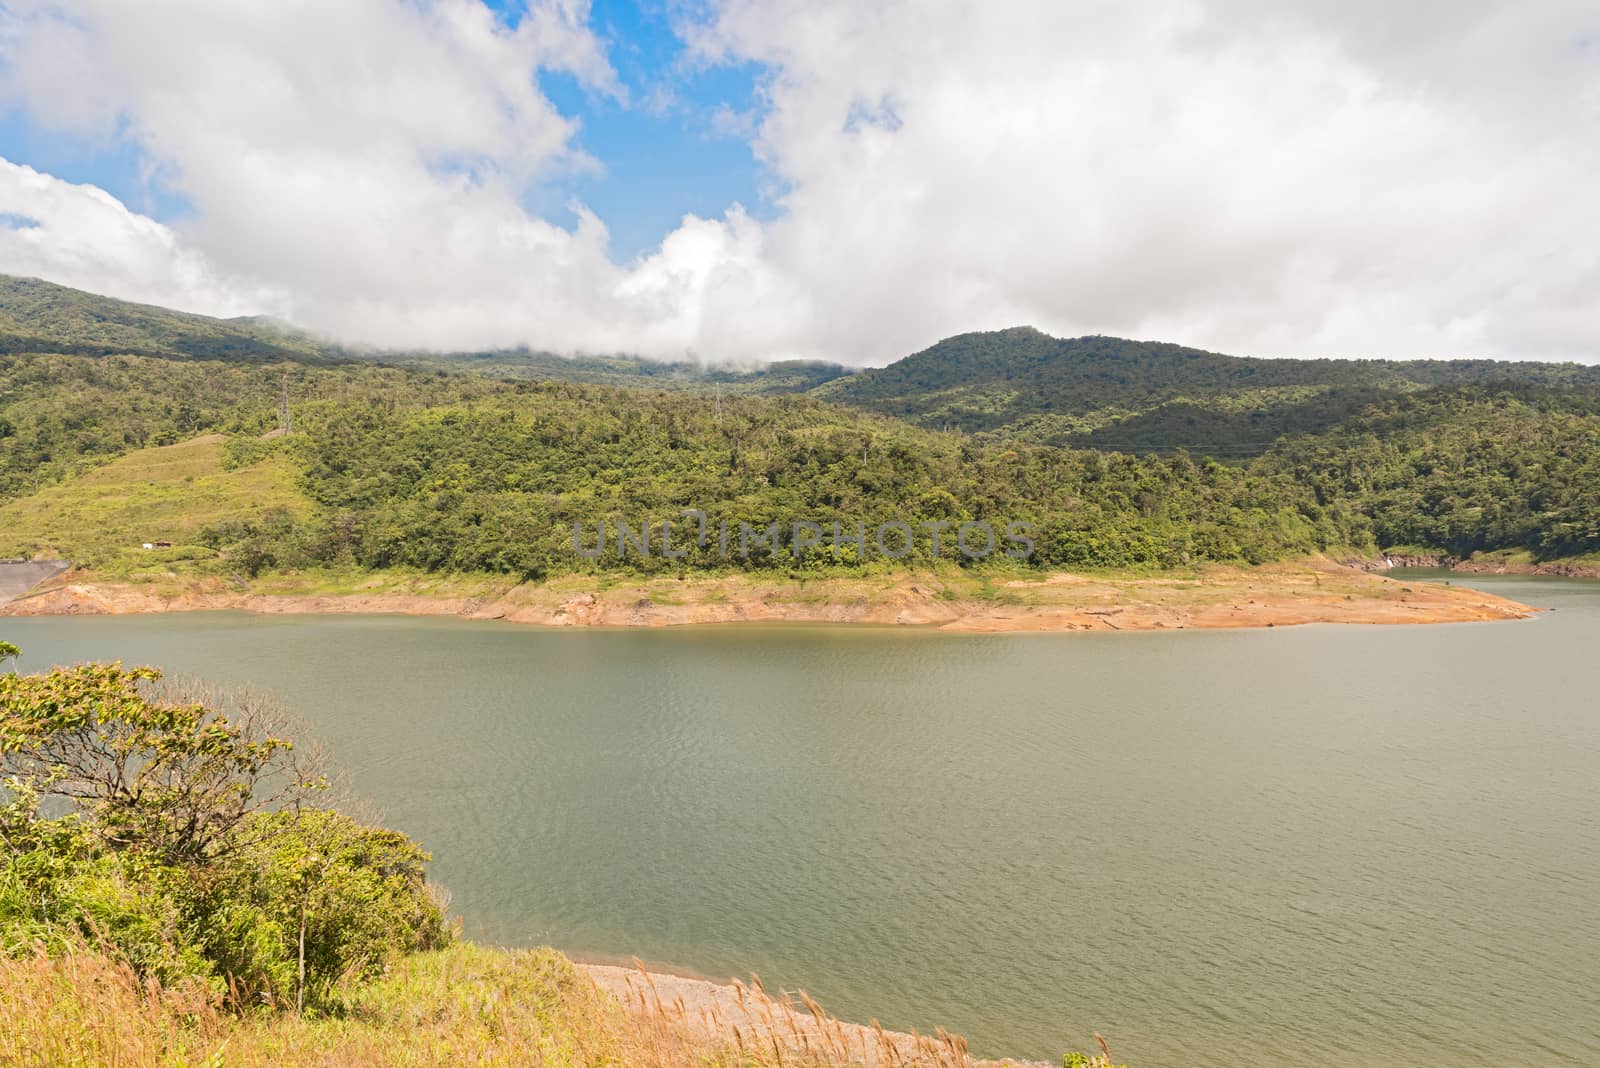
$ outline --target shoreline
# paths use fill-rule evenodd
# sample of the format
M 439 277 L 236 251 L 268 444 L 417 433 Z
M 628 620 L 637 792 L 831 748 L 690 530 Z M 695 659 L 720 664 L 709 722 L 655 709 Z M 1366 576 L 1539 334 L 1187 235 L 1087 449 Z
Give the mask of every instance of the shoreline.
M 1192 571 L 1118 575 L 1051 574 L 996 579 L 909 573 L 869 577 L 791 579 L 746 575 L 685 579 L 570 576 L 537 584 L 376 574 L 335 592 L 316 592 L 313 576 L 278 576 L 247 589 L 218 578 L 184 578 L 173 574 L 138 582 L 69 571 L 0 604 L 0 616 L 111 615 L 228 610 L 272 614 L 390 614 L 451 617 L 549 627 L 654 627 L 746 623 L 857 624 L 912 627 L 967 633 L 1131 631 L 1258 628 L 1326 623 L 1381 625 L 1505 621 L 1536 616 L 1541 610 L 1481 591 L 1433 582 L 1398 580 L 1322 559 L 1249 568 L 1208 567 Z
M 1464 558 L 1438 554 L 1396 553 L 1382 555 L 1376 559 L 1351 561 L 1351 566 L 1375 573 L 1385 573 L 1394 569 L 1435 569 L 1465 575 L 1482 575 L 1600 579 L 1600 565 L 1579 560 L 1539 562 L 1491 553 L 1480 553 Z
M 587 962 L 568 956 L 594 984 L 629 1010 L 647 1019 L 666 1019 L 706 1040 L 794 1049 L 828 1047 L 848 1055 L 844 1059 L 872 1068 L 898 1068 L 909 1065 L 967 1064 L 974 1068 L 1048 1068 L 1052 1062 L 1012 1059 L 969 1058 L 965 1039 L 940 1030 L 931 1036 L 883 1029 L 875 1020 L 865 1025 L 838 1020 L 802 992 L 768 992 L 756 977 L 748 984 L 737 980 L 721 983 L 698 977 L 648 969 L 638 960 L 632 966 Z

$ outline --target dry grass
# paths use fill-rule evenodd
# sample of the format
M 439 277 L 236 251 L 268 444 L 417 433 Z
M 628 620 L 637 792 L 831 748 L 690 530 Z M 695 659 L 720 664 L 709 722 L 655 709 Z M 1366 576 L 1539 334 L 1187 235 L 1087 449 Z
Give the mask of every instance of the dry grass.
M 180 991 L 142 983 L 130 969 L 93 954 L 77 953 L 54 959 L 43 956 L 0 961 L 0 1066 L 104 1066 L 114 1068 L 153 1065 L 207 1064 L 186 1054 L 224 1026 L 214 1000 L 201 985 Z
M 40 956 L 0 961 L 0 1066 L 140 1068 L 377 1068 L 381 1066 L 522 1066 L 677 1068 L 970 1068 L 975 1065 L 958 1035 L 909 1036 L 836 1022 L 806 998 L 770 997 L 758 984 L 738 988 L 736 1010 L 699 1015 L 681 1001 L 665 1002 L 642 970 L 622 1000 L 609 995 L 554 950 L 496 951 L 461 945 L 406 959 L 382 979 L 350 993 L 344 1017 L 301 1020 L 286 1012 L 231 1016 L 198 984 L 172 989 L 141 981 L 129 968 L 86 949 L 56 958 Z M 1098 1057 L 1080 1063 L 1109 1068 L 1109 1061 Z

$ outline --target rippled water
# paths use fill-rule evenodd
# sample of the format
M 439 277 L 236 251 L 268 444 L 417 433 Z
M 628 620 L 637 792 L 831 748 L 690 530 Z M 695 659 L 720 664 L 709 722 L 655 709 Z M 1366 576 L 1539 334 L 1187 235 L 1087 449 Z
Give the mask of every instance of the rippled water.
M 980 1052 L 1053 1057 L 1101 1030 L 1134 1065 L 1600 1064 L 1600 709 L 1594 678 L 1600 647 L 1600 583 L 1487 579 L 1471 584 L 1558 610 L 1533 622 L 1423 627 L 1322 627 L 1146 634 L 957 636 L 907 630 L 786 627 L 564 632 L 402 617 L 257 617 L 233 614 L 0 621 L 0 635 L 25 647 L 25 666 L 112 656 L 272 688 L 323 737 L 388 820 L 426 842 L 471 936 L 507 944 L 551 943 L 584 955 L 633 955 L 718 977 L 757 972 L 771 985 L 803 986 L 839 1014 L 908 1029 L 942 1024 L 970 1035 Z

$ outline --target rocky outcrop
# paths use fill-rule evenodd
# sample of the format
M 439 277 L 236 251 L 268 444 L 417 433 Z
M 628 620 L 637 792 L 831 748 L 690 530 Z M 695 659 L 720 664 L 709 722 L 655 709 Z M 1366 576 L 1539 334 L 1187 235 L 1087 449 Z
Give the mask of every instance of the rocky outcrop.
M 1373 573 L 1383 573 L 1396 568 L 1441 569 L 1468 574 L 1533 575 L 1575 578 L 1600 578 L 1600 565 L 1556 561 L 1548 562 L 1509 561 L 1495 556 L 1476 555 L 1463 559 L 1444 554 L 1383 554 L 1376 557 L 1351 559 L 1344 562 L 1350 567 Z
M 1491 558 L 1473 558 L 1457 562 L 1450 568 L 1456 572 L 1504 575 L 1534 575 L 1573 578 L 1600 578 L 1600 565 L 1578 564 L 1562 562 L 1533 563 L 1508 561 Z
M 1379 556 L 1355 558 L 1345 561 L 1348 566 L 1372 573 L 1381 573 L 1397 568 L 1442 569 L 1450 569 L 1458 562 L 1456 558 L 1442 554 L 1380 554 Z

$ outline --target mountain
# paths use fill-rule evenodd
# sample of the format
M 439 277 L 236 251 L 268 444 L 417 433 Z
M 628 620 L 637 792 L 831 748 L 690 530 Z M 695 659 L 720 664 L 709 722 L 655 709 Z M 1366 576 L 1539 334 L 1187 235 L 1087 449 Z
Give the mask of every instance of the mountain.
M 1041 566 L 1083 568 L 1274 560 L 1305 552 L 1517 553 L 1541 563 L 1600 558 L 1600 370 L 1576 365 L 1443 361 L 1250 360 L 1176 346 L 1098 337 L 1061 340 L 1027 329 L 958 336 L 881 370 L 846 376 L 832 365 L 792 364 L 744 370 L 604 357 L 567 360 L 541 353 L 394 354 L 362 360 L 267 321 L 212 319 L 99 298 L 39 282 L 0 279 L 0 405 L 0 503 L 0 552 L 148 564 L 135 530 L 147 528 L 224 569 L 348 567 L 542 575 L 586 567 L 572 552 L 573 522 L 674 515 L 690 504 L 736 529 L 788 517 L 845 524 L 902 521 L 1033 523 Z M 645 562 L 609 557 L 604 567 L 672 571 L 729 566 L 704 544 L 693 555 Z M 748 567 L 778 569 L 795 560 L 770 548 Z M 205 455 L 162 450 L 216 434 Z M 287 392 L 294 433 L 277 434 Z M 824 554 L 816 567 L 846 566 Z
M 1100 336 L 1060 339 L 1028 327 L 958 335 L 892 364 L 820 386 L 816 395 L 938 429 L 999 433 L 1031 441 L 1138 452 L 1184 450 L 1224 458 L 1257 456 L 1282 436 L 1322 432 L 1386 397 L 1424 389 L 1473 385 L 1573 386 L 1600 389 L 1600 368 L 1579 365 L 1482 360 L 1422 361 L 1240 358 L 1172 344 Z
M 614 386 L 713 391 L 720 388 L 730 393 L 772 395 L 803 393 L 851 373 L 849 368 L 823 361 L 792 360 L 747 367 L 707 365 L 682 361 L 665 362 L 634 356 L 565 356 L 525 349 L 478 352 L 415 353 L 383 353 L 383 360 L 401 365 L 525 381 L 559 381 Z
M 29 353 L 92 356 L 128 355 L 184 360 L 268 363 L 326 363 L 362 359 L 383 363 L 512 379 L 713 390 L 720 387 L 732 393 L 797 394 L 850 373 L 846 367 L 821 361 L 787 361 L 747 368 L 655 361 L 633 356 L 564 356 L 525 349 L 436 353 L 420 351 L 355 349 L 322 340 L 285 322 L 262 316 L 221 319 L 109 298 L 35 279 L 0 275 L 0 355 Z
M 0 354 L 44 353 L 89 356 L 131 355 L 183 360 L 222 360 L 260 363 L 285 361 L 326 363 L 338 354 L 309 337 L 262 318 L 220 319 L 113 299 L 35 279 L 0 275 Z

